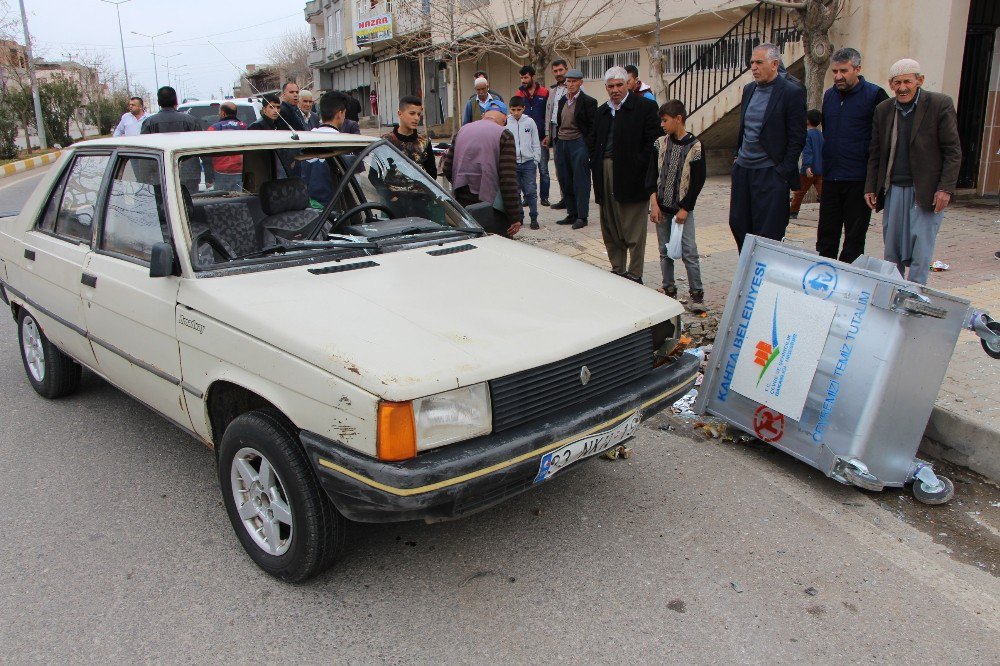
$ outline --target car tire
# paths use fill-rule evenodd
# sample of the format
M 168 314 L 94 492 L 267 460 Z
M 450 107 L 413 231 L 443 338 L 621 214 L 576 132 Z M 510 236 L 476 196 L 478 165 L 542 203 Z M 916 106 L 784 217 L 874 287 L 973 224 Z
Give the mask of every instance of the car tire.
M 292 425 L 278 413 L 268 410 L 247 412 L 234 419 L 225 430 L 218 452 L 218 475 L 226 509 L 238 538 L 251 559 L 264 571 L 281 580 L 294 583 L 306 580 L 327 569 L 344 548 L 346 521 L 321 489 Z
M 18 335 L 22 360 L 30 384 L 39 395 L 51 399 L 59 398 L 74 393 L 79 386 L 82 370 L 81 366 L 51 343 L 44 334 L 38 321 L 25 308 L 21 308 L 18 317 Z

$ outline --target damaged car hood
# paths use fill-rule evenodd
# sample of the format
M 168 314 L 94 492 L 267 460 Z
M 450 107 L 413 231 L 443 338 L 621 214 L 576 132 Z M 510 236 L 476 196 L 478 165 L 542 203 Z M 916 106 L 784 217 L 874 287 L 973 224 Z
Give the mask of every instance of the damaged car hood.
M 178 302 L 217 324 L 231 327 L 280 349 L 387 400 L 407 400 L 495 378 L 562 359 L 625 336 L 682 313 L 677 301 L 580 261 L 498 237 L 487 237 L 328 263 L 182 281 Z M 325 273 L 309 272 L 328 266 L 344 266 L 372 261 L 369 267 Z

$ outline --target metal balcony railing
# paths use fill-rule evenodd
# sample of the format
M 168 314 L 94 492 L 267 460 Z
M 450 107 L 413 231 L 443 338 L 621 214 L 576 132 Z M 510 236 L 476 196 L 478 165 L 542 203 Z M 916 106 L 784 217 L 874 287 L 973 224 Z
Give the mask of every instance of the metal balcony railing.
M 779 7 L 758 3 L 728 31 L 714 42 L 691 44 L 688 50 L 672 50 L 668 45 L 663 51 L 675 59 L 679 57 L 691 60 L 667 86 L 667 99 L 678 99 L 683 102 L 689 115 L 705 105 L 749 70 L 752 51 L 757 45 L 768 42 L 775 43 L 783 52 L 786 44 L 798 42 L 801 37 L 789 12 Z M 679 69 L 682 63 L 672 62 L 669 69 Z

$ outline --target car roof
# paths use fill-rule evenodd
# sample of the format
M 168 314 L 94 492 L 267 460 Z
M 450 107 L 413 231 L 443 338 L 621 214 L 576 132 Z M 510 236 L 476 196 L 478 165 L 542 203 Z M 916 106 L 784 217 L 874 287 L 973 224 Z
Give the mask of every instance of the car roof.
M 179 104 L 179 107 L 206 106 L 219 105 L 226 102 L 231 102 L 237 105 L 237 106 L 242 105 L 246 106 L 260 103 L 255 100 L 244 98 L 231 98 L 233 99 L 214 100 L 192 100 Z
M 248 130 L 228 130 L 226 131 L 200 131 L 148 134 L 129 137 L 114 137 L 81 141 L 73 144 L 73 148 L 103 147 L 146 148 L 167 151 L 181 151 L 199 149 L 288 147 L 299 147 L 315 144 L 344 143 L 365 144 L 374 142 L 378 138 L 357 134 L 343 134 L 328 132 L 301 131 L 297 133 L 298 139 L 293 139 L 291 131 L 279 130 L 252 131 Z

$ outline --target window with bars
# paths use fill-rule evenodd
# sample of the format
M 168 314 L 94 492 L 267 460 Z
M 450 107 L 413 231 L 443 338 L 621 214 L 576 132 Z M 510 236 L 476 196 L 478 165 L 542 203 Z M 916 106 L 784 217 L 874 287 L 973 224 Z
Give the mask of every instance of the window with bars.
M 607 53 L 587 56 L 577 59 L 576 67 L 580 69 L 586 79 L 602 79 L 605 72 L 612 67 L 619 66 L 634 65 L 638 67 L 639 63 L 639 49 L 633 50 Z

